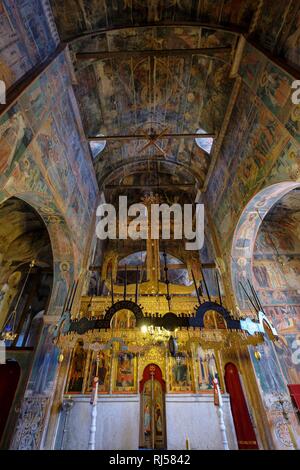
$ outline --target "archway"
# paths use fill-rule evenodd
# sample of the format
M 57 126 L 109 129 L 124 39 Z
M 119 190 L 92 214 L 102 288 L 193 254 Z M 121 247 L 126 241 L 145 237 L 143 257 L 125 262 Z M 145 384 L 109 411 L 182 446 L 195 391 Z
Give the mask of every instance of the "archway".
M 0 280 L 1 290 L 0 313 L 0 331 L 12 332 L 17 335 L 13 340 L 7 341 L 6 345 L 20 348 L 25 347 L 34 347 L 37 343 L 42 317 L 46 311 L 49 303 L 52 290 L 53 278 L 53 257 L 50 239 L 47 228 L 38 213 L 27 203 L 13 196 L 0 206 L 0 253 L 1 261 Z
M 165 382 L 162 377 L 161 369 L 155 364 L 149 364 L 144 370 L 142 379 L 140 383 L 141 404 L 140 415 L 140 448 L 155 449 L 166 449 L 166 429 L 165 406 Z
M 276 328 L 279 335 L 279 340 L 272 348 L 274 357 L 278 365 L 279 373 L 284 381 L 288 384 L 298 383 L 300 378 L 300 365 L 292 359 L 293 352 L 297 349 L 300 336 L 297 320 L 300 312 L 300 295 L 299 291 L 300 271 L 300 187 L 299 183 L 285 182 L 270 186 L 259 193 L 250 201 L 243 213 L 236 230 L 232 250 L 232 275 L 234 291 L 240 307 L 245 311 L 251 309 L 239 285 L 239 280 L 246 285 L 248 278 L 252 282 L 259 296 L 263 308 L 267 316 Z M 262 376 L 259 380 L 261 388 L 266 394 L 268 389 L 272 389 L 273 385 L 266 379 L 262 365 L 267 354 L 265 348 L 261 346 L 262 361 L 259 365 L 255 360 L 253 365 Z
M 300 275 L 300 235 L 299 231 L 300 219 L 300 183 L 284 182 L 267 187 L 259 193 L 249 202 L 242 215 L 235 232 L 232 249 L 232 278 L 234 291 L 237 302 L 244 313 L 250 313 L 251 307 L 238 282 L 242 282 L 246 287 L 248 278 L 252 283 L 259 297 L 262 308 L 277 331 L 279 340 L 274 343 L 266 337 L 264 343 L 258 346 L 255 351 L 251 348 L 250 353 L 258 387 L 266 416 L 271 428 L 276 429 L 274 436 L 275 441 L 281 446 L 292 446 L 291 440 L 282 438 L 272 411 L 278 396 L 284 396 L 286 401 L 290 399 L 287 385 L 298 384 L 300 377 L 300 365 L 296 358 L 300 337 L 299 327 L 300 299 L 299 283 Z
M 13 401 L 15 396 L 19 381 L 21 372 L 20 367 L 18 363 L 14 361 L 9 361 L 5 364 L 0 364 L 0 443 L 3 434 Z
M 82 253 L 79 253 L 75 245 L 72 241 L 73 237 L 67 224 L 61 213 L 56 207 L 43 193 L 22 192 L 13 194 L 6 198 L 0 195 L 0 205 L 5 207 L 12 200 L 17 200 L 28 205 L 40 220 L 47 231 L 50 239 L 53 258 L 53 287 L 49 301 L 48 310 L 51 315 L 61 315 L 63 306 L 67 295 L 78 269 Z
M 239 449 L 258 449 L 258 445 L 253 426 L 250 417 L 246 401 L 242 387 L 237 367 L 232 362 L 225 365 L 225 382 L 227 391 L 230 396 L 231 409 L 236 432 Z
M 275 345 L 276 350 L 286 382 L 291 384 L 300 382 L 300 367 L 297 361 L 292 361 L 293 343 L 299 339 L 299 328 L 297 319 L 300 313 L 300 192 L 299 188 L 291 191 L 282 198 L 273 206 L 265 217 L 259 228 L 253 252 L 252 269 L 253 283 L 257 291 L 266 314 L 276 328 L 279 335 L 279 340 Z
M 233 238 L 231 254 L 232 259 L 231 268 L 233 290 L 239 307 L 243 310 L 249 310 L 248 304 L 239 282 L 247 284 L 247 279 L 252 279 L 252 264 L 254 247 L 259 228 L 262 222 L 272 207 L 282 198 L 291 191 L 299 187 L 300 183 L 288 182 L 282 182 L 270 186 L 262 190 L 251 199 L 245 208 L 238 222 Z

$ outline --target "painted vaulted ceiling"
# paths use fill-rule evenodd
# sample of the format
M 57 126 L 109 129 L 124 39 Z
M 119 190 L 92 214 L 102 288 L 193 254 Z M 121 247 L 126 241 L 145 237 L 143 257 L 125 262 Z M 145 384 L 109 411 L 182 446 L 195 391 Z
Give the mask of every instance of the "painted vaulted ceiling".
M 258 45 L 283 58 L 293 66 L 299 58 L 295 50 L 296 33 L 300 7 L 298 1 L 284 2 L 245 0 L 148 0 L 51 0 L 52 7 L 61 39 L 69 42 L 76 73 L 76 92 L 86 134 L 90 140 L 99 186 L 105 185 L 107 199 L 112 198 L 121 188 L 123 193 L 134 191 L 142 194 L 145 188 L 160 189 L 170 196 L 174 189 L 188 192 L 191 198 L 203 187 L 210 167 L 214 148 L 217 144 L 235 82 L 230 73 L 240 33 L 255 39 Z M 214 145 L 211 150 L 211 139 L 195 140 L 196 131 L 213 135 Z

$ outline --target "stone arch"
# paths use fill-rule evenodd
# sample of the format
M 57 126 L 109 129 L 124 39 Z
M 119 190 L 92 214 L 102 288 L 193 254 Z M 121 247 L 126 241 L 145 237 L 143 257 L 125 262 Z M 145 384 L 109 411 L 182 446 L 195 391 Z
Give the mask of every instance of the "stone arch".
M 247 279 L 251 280 L 252 276 L 252 261 L 255 242 L 258 232 L 263 220 L 274 205 L 288 193 L 293 190 L 300 187 L 300 183 L 288 181 L 274 184 L 265 188 L 259 192 L 249 201 L 241 215 L 234 233 L 231 252 L 231 271 L 232 285 L 237 305 L 244 311 L 248 308 L 241 288 L 239 282 L 247 284 Z

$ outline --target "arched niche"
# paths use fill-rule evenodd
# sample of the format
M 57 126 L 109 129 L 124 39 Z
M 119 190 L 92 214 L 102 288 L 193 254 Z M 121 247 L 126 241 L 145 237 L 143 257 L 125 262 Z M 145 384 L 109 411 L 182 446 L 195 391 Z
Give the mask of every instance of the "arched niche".
M 253 252 L 253 283 L 258 290 L 261 298 L 262 304 L 267 307 L 278 305 L 300 304 L 300 295 L 298 300 L 300 280 L 300 187 L 288 193 L 275 204 L 268 213 L 261 224 L 258 231 Z
M 252 264 L 252 281 L 267 317 L 276 329 L 279 339 L 274 343 L 274 347 L 284 379 L 289 384 L 298 383 L 300 379 L 300 366 L 297 356 L 300 334 L 299 328 L 300 308 L 300 187 L 289 192 L 274 204 L 263 220 L 258 231 L 254 246 Z M 264 328 L 272 340 L 272 333 L 264 320 Z
M 278 336 L 278 341 L 272 342 L 274 338 L 270 326 L 264 319 L 263 323 L 266 332 L 265 343 L 257 348 L 261 357 L 257 360 L 255 352 L 251 351 L 255 371 L 258 378 L 260 388 L 265 397 L 271 396 L 280 389 L 282 393 L 285 389 L 285 384 L 298 383 L 300 376 L 300 367 L 297 360 L 297 353 L 300 335 L 299 331 L 300 291 L 297 285 L 298 271 L 300 275 L 300 241 L 298 231 L 299 224 L 297 219 L 300 206 L 299 183 L 285 182 L 270 186 L 259 193 L 249 202 L 243 213 L 236 229 L 232 249 L 232 278 L 234 291 L 238 305 L 246 313 L 250 311 L 250 307 L 240 286 L 239 281 L 250 291 L 247 282 L 248 278 L 253 284 L 267 318 L 276 329 Z
M 11 346 L 20 348 L 29 347 L 35 347 L 38 341 L 43 316 L 47 311 L 53 287 L 53 256 L 50 238 L 47 228 L 43 220 L 31 205 L 13 196 L 0 205 L 0 255 L 1 259 L 0 280 L 0 331 L 12 331 L 17 334 L 16 338 L 6 342 L 6 346 Z
M 274 205 L 287 194 L 296 188 L 300 187 L 300 183 L 288 182 L 283 182 L 269 186 L 258 193 L 249 201 L 242 214 L 235 230 L 232 245 L 231 256 L 232 260 L 231 264 L 232 284 L 237 304 L 242 310 L 246 311 L 250 309 L 247 303 L 242 289 L 240 283 L 247 284 L 247 279 L 252 280 L 253 264 L 253 255 L 255 243 L 259 229 L 264 219 Z
M 64 218 L 49 198 L 42 194 L 25 192 L 12 194 L 8 197 L 0 195 L 0 207 L 12 198 L 22 201 L 32 208 L 43 222 L 48 233 L 50 239 L 53 258 L 53 286 L 51 295 L 47 310 L 49 315 L 61 315 L 63 305 L 69 289 L 74 279 L 75 272 L 78 268 L 79 263 L 78 261 L 80 254 L 75 252 L 72 240 L 73 238 L 69 228 Z

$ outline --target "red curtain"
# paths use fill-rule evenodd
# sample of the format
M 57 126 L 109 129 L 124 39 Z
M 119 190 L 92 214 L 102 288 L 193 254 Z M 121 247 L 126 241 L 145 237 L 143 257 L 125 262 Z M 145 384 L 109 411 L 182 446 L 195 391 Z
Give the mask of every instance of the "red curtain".
M 0 364 L 0 441 L 2 436 L 11 407 L 15 394 L 19 380 L 20 374 L 20 368 L 17 362 L 10 361 L 5 364 Z
M 258 445 L 253 427 L 248 410 L 245 398 L 241 384 L 238 371 L 235 365 L 230 363 L 225 366 L 225 380 L 227 392 L 230 394 L 230 400 L 233 419 L 235 427 L 238 444 L 239 449 L 258 449 Z
M 297 411 L 300 411 L 300 384 L 289 384 L 288 387 L 290 394 L 297 408 Z

